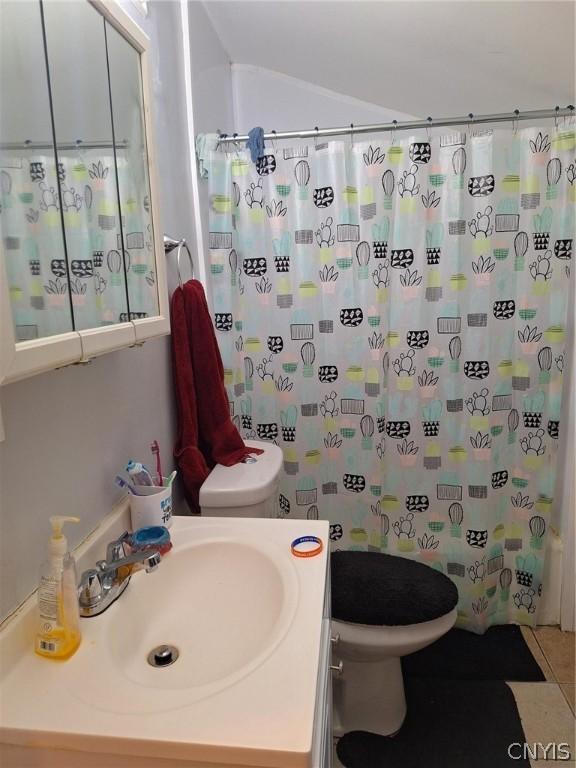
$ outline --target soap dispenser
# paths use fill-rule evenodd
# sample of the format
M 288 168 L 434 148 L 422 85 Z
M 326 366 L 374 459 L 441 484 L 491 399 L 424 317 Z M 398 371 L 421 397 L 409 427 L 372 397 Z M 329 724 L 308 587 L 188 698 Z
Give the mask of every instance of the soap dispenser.
M 52 535 L 49 541 L 49 557 L 41 567 L 38 594 L 38 628 L 35 643 L 35 652 L 42 656 L 58 660 L 65 660 L 72 656 L 79 647 L 81 639 L 79 610 L 77 592 L 77 576 L 75 559 L 68 551 L 68 543 L 62 532 L 63 525 L 68 522 L 79 522 L 79 518 L 59 515 L 50 517 Z

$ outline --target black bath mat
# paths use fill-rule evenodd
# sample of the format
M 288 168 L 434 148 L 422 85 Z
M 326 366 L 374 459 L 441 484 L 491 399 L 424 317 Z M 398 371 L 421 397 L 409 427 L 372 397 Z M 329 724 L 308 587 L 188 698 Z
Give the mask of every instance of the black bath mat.
M 337 745 L 337 756 L 345 768 L 512 768 L 518 766 L 529 768 L 529 760 L 509 758 L 508 749 L 511 744 L 524 744 L 525 737 L 512 691 L 503 681 L 480 681 L 476 682 L 448 680 L 409 679 L 405 681 L 408 710 L 405 722 L 395 737 L 385 737 L 361 731 L 350 732 L 341 737 Z M 512 752 L 515 758 L 518 754 L 517 747 Z
M 522 635 L 520 627 L 512 625 L 490 627 L 484 635 L 478 635 L 459 629 L 453 629 L 433 644 L 424 649 L 402 659 L 404 677 L 425 678 L 438 678 L 444 680 L 499 680 L 533 682 L 545 681 L 545 676 L 532 654 Z

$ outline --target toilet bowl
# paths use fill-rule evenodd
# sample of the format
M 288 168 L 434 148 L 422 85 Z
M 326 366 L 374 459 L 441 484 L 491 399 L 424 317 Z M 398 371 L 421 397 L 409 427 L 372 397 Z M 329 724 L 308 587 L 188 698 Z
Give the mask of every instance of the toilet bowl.
M 400 659 L 429 645 L 445 634 L 455 624 L 457 612 L 455 607 L 447 614 L 431 621 L 405 626 L 385 626 L 379 627 L 356 624 L 334 620 L 331 625 L 335 641 L 333 647 L 334 665 L 342 661 L 342 674 L 334 683 L 334 735 L 339 736 L 353 730 L 363 730 L 383 735 L 392 735 L 400 729 L 407 711 L 402 672 Z
M 349 731 L 361 730 L 387 736 L 396 733 L 402 725 L 407 711 L 400 658 L 415 652 L 433 643 L 452 628 L 457 618 L 456 604 L 458 596 L 456 588 L 447 577 L 426 565 L 403 558 L 377 553 L 351 552 L 337 552 L 332 554 L 332 604 L 333 664 L 342 668 L 342 672 L 334 681 L 334 736 L 340 736 Z
M 276 445 L 269 442 L 245 440 L 245 446 L 262 449 L 263 453 L 250 455 L 243 462 L 230 466 L 216 465 L 200 488 L 199 500 L 202 516 L 277 518 L 277 505 L 279 481 L 283 463 L 282 450 Z

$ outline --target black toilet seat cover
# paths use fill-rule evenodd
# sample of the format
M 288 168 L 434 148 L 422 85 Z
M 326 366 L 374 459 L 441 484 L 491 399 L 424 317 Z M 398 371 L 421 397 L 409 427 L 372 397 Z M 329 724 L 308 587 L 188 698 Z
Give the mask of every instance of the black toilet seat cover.
M 331 581 L 332 617 L 337 620 L 368 625 L 386 626 L 409 625 L 436 619 L 448 613 L 457 605 L 458 591 L 455 585 L 448 577 L 429 566 L 406 558 L 375 552 L 338 551 L 331 554 Z

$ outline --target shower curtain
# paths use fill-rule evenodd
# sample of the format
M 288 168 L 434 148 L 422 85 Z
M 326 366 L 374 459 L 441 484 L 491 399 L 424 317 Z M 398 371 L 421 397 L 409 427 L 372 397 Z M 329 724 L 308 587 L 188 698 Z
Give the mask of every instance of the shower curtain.
M 233 418 L 245 437 L 274 441 L 283 448 L 285 470 L 278 501 L 279 517 L 329 519 L 332 547 L 382 552 L 417 559 L 447 574 L 459 586 L 459 626 L 477 632 L 500 623 L 534 624 L 541 594 L 546 531 L 550 520 L 561 412 L 567 302 L 575 224 L 576 141 L 574 128 L 559 129 L 489 130 L 358 143 L 347 140 L 294 148 L 270 149 L 254 165 L 246 151 L 212 152 L 209 164 L 210 254 L 215 324 L 225 366 L 225 379 Z

